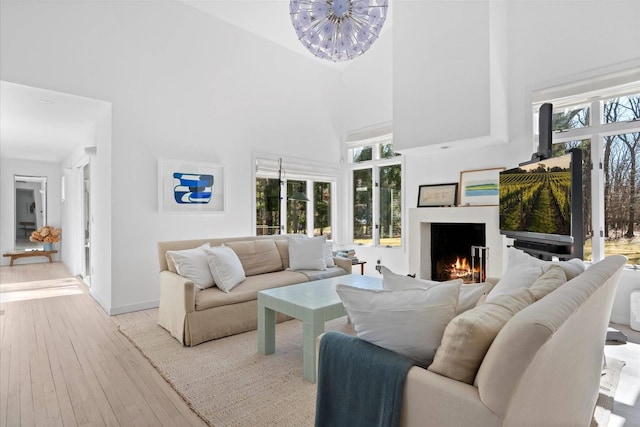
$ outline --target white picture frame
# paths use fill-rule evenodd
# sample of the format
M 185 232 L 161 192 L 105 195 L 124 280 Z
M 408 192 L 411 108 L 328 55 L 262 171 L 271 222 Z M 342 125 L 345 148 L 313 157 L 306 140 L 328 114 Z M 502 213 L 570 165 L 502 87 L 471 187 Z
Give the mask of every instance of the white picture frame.
M 160 212 L 193 213 L 224 213 L 226 209 L 225 197 L 226 183 L 223 165 L 199 162 L 163 159 L 158 159 L 158 207 Z
M 459 197 L 458 198 L 460 206 L 497 206 L 499 203 L 499 173 L 506 169 L 503 167 L 496 168 L 462 171 L 460 174 Z

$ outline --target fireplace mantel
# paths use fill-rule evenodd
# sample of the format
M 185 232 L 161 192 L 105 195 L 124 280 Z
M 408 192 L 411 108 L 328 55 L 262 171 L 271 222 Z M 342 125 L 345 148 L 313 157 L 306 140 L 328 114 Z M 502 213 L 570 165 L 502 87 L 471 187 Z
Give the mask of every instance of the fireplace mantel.
M 501 277 L 503 272 L 503 250 L 506 246 L 506 238 L 499 233 L 499 212 L 497 206 L 480 206 L 472 207 L 413 208 L 409 210 L 409 231 L 408 235 L 409 255 L 409 271 L 416 274 L 417 278 L 430 279 L 431 246 L 430 223 L 483 223 L 486 227 L 486 245 L 489 249 L 489 256 L 487 270 L 487 277 Z

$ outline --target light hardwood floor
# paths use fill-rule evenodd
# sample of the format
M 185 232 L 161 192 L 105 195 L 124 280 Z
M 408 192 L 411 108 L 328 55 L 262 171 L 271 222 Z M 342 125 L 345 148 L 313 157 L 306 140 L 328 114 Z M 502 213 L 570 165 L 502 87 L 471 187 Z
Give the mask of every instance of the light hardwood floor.
M 0 426 L 60 425 L 167 426 L 201 426 L 205 425 L 130 342 L 117 329 L 117 325 L 157 317 L 157 309 L 147 310 L 109 317 L 87 292 L 87 288 L 80 281 L 70 285 L 68 271 L 59 263 L 40 263 L 0 268 L 0 402 Z M 622 345 L 606 345 L 605 351 L 607 355 L 626 361 L 617 391 L 609 427 L 625 427 L 640 426 L 640 333 L 621 325 L 613 325 L 629 336 L 629 343 Z
M 141 354 L 118 330 L 116 322 L 101 309 L 79 281 L 74 285 L 79 292 L 56 296 L 50 290 L 59 286 L 60 280 L 70 276 L 61 264 L 40 263 L 0 268 L 0 316 L 0 426 L 62 425 L 111 426 L 201 426 L 205 425 Z M 26 282 L 27 291 L 20 291 L 15 282 Z M 73 287 L 67 282 L 64 287 Z

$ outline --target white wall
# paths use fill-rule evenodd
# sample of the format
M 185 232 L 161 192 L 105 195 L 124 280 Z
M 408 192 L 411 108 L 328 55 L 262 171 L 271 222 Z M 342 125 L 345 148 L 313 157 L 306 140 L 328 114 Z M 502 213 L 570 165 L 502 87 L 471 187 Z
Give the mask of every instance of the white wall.
M 505 3 L 484 1 L 429 1 L 425 2 L 399 2 L 395 4 L 394 16 L 393 73 L 394 142 L 398 149 L 406 149 L 465 140 L 472 142 L 494 143 L 506 137 L 506 50 L 506 14 Z
M 95 276 L 111 291 L 101 290 L 98 298 L 107 311 L 115 313 L 157 305 L 158 297 L 156 242 L 164 240 L 253 234 L 252 210 L 251 152 L 266 151 L 297 157 L 337 163 L 340 155 L 339 139 L 342 119 L 336 109 L 340 73 L 177 2 L 56 2 L 36 3 L 1 2 L 0 77 L 4 80 L 108 101 L 113 104 L 110 180 L 102 186 L 95 204 L 96 222 L 103 215 L 102 227 L 96 229 L 96 234 L 103 234 L 105 243 L 96 257 L 110 259 L 109 267 L 96 265 Z M 216 215 L 159 213 L 157 199 L 157 162 L 159 158 L 212 162 L 226 166 L 227 191 L 227 213 Z M 96 160 L 105 152 L 100 146 Z
M 0 158 L 0 251 L 4 253 L 14 251 L 15 227 L 15 202 L 14 175 L 43 176 L 48 177 L 47 186 L 47 224 L 57 227 L 61 225 L 60 210 L 60 165 L 56 163 L 27 161 L 15 159 Z M 60 260 L 60 253 L 64 243 L 64 233 L 60 242 L 55 245 L 59 253 L 54 255 L 54 260 Z M 25 263 L 42 262 L 42 258 L 22 258 L 19 263 Z M 3 257 L 1 262 L 4 266 L 9 264 L 9 258 Z

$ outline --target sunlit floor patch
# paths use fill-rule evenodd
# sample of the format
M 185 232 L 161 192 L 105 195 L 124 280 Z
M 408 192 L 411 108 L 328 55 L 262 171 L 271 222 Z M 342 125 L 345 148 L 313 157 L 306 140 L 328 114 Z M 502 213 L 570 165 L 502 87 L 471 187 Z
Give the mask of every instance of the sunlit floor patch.
M 73 278 L 69 278 L 29 282 L 16 283 L 0 285 L 0 303 L 4 303 L 18 301 L 22 301 L 71 295 L 83 293 L 82 289 L 78 285 L 78 279 Z

